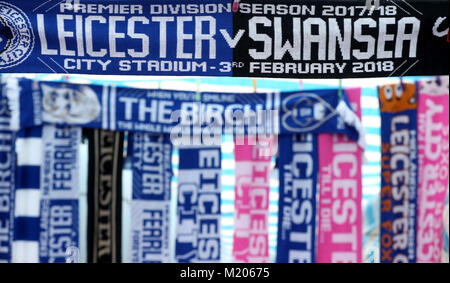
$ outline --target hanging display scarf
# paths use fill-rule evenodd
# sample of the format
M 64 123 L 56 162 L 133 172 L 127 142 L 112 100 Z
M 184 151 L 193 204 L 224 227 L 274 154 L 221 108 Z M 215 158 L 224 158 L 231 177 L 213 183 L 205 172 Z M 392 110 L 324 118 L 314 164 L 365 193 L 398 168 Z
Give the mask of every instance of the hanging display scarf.
M 221 234 L 221 151 L 220 147 L 203 145 L 199 146 L 180 147 L 179 151 L 178 194 L 177 208 L 176 251 L 175 257 L 177 261 L 182 263 L 195 262 L 206 262 L 215 263 L 220 262 L 221 248 L 221 244 L 220 240 Z
M 41 195 L 40 184 L 40 175 L 42 163 L 42 155 L 35 152 L 43 152 L 42 137 L 42 126 L 34 126 L 18 131 L 16 143 L 17 162 L 16 173 L 16 185 L 15 192 L 13 241 L 12 252 L 12 262 L 17 263 L 39 263 L 39 239 L 40 203 Z M 18 89 L 17 81 L 8 77 L 6 91 L 6 96 L 12 90 Z M 38 89 L 38 83 L 33 83 L 30 87 L 29 91 L 35 94 Z M 15 115 L 12 110 L 11 115 L 11 120 L 16 119 Z
M 43 165 L 41 169 L 41 189 L 40 242 L 39 251 L 41 263 L 69 263 L 78 262 L 79 250 L 79 160 L 78 156 L 81 139 L 81 128 L 60 127 L 50 126 L 43 126 Z
M 420 82 L 418 114 L 419 172 L 419 179 L 417 235 L 417 261 L 424 263 L 437 263 L 441 262 L 442 254 L 443 238 L 442 234 L 443 228 L 443 218 L 445 202 L 448 190 L 449 179 L 449 81 L 448 76 L 431 81 Z
M 299 135 L 283 135 L 279 136 L 279 147 L 282 151 L 278 158 L 278 165 L 280 177 L 279 214 L 278 229 L 277 252 L 277 262 L 282 263 L 312 263 L 316 261 L 316 202 L 319 166 L 318 145 L 317 135 L 311 134 L 303 134 Z
M 172 145 L 168 135 L 157 135 L 136 133 L 131 136 L 133 165 L 133 193 L 131 207 L 131 231 L 130 235 L 132 239 L 130 248 L 131 252 L 131 261 L 134 263 L 165 263 L 170 262 L 170 243 L 169 238 L 170 210 L 172 167 Z
M 415 84 L 406 84 L 402 83 L 398 85 L 388 85 L 380 88 L 379 95 L 381 108 L 382 138 L 382 164 L 381 213 L 381 254 L 381 263 L 416 262 L 416 227 L 417 205 L 418 170 L 417 127 L 417 92 Z
M 273 134 L 318 133 L 344 133 L 364 147 L 364 137 L 362 123 L 349 106 L 346 96 L 340 97 L 337 90 L 322 90 L 298 92 L 274 93 L 201 93 L 199 101 L 196 92 L 157 90 L 146 90 L 101 86 L 43 82 L 39 83 L 41 90 L 39 94 L 31 92 L 32 80 L 20 79 L 18 88 L 8 90 L 8 97 L 12 112 L 11 128 L 16 130 L 25 127 L 44 124 L 76 125 L 81 127 L 98 129 L 178 135 L 197 133 L 204 134 L 206 130 L 211 128 L 220 134 Z M 257 117 L 251 120 L 246 117 Z
M 4 73 L 59 73 L 130 75 L 213 76 L 300 78 L 320 78 L 379 77 L 395 75 L 424 75 L 449 74 L 447 37 L 448 29 L 447 15 L 448 1 L 438 0 L 380 1 L 380 9 L 369 9 L 359 0 L 344 1 L 338 5 L 332 0 L 312 0 L 299 2 L 294 0 L 243 0 L 234 14 L 231 0 L 216 0 L 205 3 L 194 0 L 180 2 L 176 0 L 160 0 L 149 3 L 144 0 L 103 0 L 92 3 L 74 3 L 70 1 L 48 0 L 31 1 L 25 0 L 5 0 L 0 3 L 0 71 Z
M 9 127 L 10 121 L 10 112 L 5 94 L 6 81 L 4 85 L 3 77 L 0 77 L 1 86 L 0 87 L 0 263 L 7 263 L 11 262 L 14 221 L 14 207 L 15 185 L 15 167 L 16 163 L 15 152 L 15 133 L 11 131 Z
M 235 197 L 235 218 L 232 259 L 237 262 L 265 263 L 269 261 L 269 225 L 268 221 L 269 207 L 270 180 L 271 176 L 271 162 L 274 151 L 274 142 L 273 138 L 263 137 L 235 137 L 235 170 L 236 174 Z
M 123 149 L 124 134 L 119 132 L 96 130 L 90 130 L 86 132 L 89 139 L 89 158 L 88 191 L 88 262 L 97 263 L 121 263 L 121 249 L 122 187 Z
M 12 261 L 15 263 L 39 263 L 39 258 L 40 216 L 41 184 L 40 175 L 42 163 L 42 155 L 37 153 L 42 152 L 42 126 L 25 128 L 18 132 L 16 145 L 17 153 L 17 168 L 15 197 L 14 216 L 14 231 L 12 253 Z
M 362 228 L 362 161 L 363 151 L 356 143 L 341 135 L 320 134 L 318 139 L 319 153 L 320 181 L 319 227 L 317 262 L 326 263 L 362 263 L 362 258 L 363 235 Z M 361 89 L 350 89 L 346 91 L 350 102 L 360 117 L 361 115 Z

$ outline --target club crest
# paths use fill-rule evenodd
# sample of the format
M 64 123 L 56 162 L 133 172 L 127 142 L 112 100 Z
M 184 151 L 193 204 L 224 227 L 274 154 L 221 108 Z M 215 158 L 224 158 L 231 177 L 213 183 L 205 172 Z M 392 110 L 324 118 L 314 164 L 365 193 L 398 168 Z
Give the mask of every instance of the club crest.
M 282 105 L 284 114 L 282 118 L 282 124 L 287 130 L 298 133 L 308 132 L 317 129 L 327 121 L 337 115 L 336 110 L 328 103 L 319 96 L 312 93 L 302 93 L 293 95 L 285 100 Z
M 0 70 L 13 67 L 23 62 L 31 53 L 34 47 L 35 40 L 29 19 L 20 9 L 8 3 L 0 2 Z

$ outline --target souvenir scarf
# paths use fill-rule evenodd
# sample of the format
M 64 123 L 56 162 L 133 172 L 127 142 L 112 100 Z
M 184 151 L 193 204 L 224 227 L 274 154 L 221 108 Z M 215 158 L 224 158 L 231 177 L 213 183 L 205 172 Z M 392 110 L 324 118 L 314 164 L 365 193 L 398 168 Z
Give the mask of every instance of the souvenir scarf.
M 380 88 L 379 93 L 381 117 L 382 157 L 381 219 L 380 252 L 381 263 L 416 262 L 416 232 L 418 169 L 417 124 L 417 90 L 415 84 L 402 83 L 398 85 L 387 85 Z
M 11 131 L 9 126 L 11 115 L 8 105 L 7 99 L 5 95 L 6 82 L 3 77 L 0 77 L 1 86 L 0 89 L 0 263 L 6 263 L 11 262 L 13 234 L 14 230 L 14 210 L 15 176 L 15 167 L 16 163 L 15 150 L 15 133 Z
M 134 263 L 165 263 L 170 262 L 170 251 L 171 245 L 169 241 L 170 227 L 170 209 L 171 189 L 172 167 L 172 145 L 167 135 L 157 135 L 141 133 L 136 133 L 131 136 L 131 141 L 133 180 L 133 191 L 131 207 L 131 231 L 130 236 L 132 240 L 130 245 L 131 253 L 131 261 Z
M 11 127 L 17 129 L 44 123 L 70 125 L 96 129 L 178 135 L 202 135 L 212 130 L 218 135 L 231 134 L 267 135 L 313 133 L 342 133 L 357 141 L 363 147 L 365 146 L 363 128 L 359 118 L 352 110 L 345 94 L 339 97 L 338 90 L 323 90 L 277 93 L 200 93 L 184 91 L 148 90 L 116 87 L 45 82 L 39 83 L 40 92 L 33 95 L 31 91 L 32 81 L 20 78 L 17 89 L 8 89 L 8 97 L 12 112 Z
M 343 135 L 320 134 L 318 139 L 319 151 L 320 183 L 319 228 L 317 262 L 326 263 L 358 263 L 362 262 L 362 180 L 362 159 L 363 151 L 357 144 Z M 361 89 L 348 89 L 347 95 L 356 113 L 361 117 Z
M 267 137 L 245 137 L 239 136 L 235 138 L 235 170 L 236 174 L 235 195 L 235 223 L 232 255 L 235 262 L 264 263 L 269 262 L 269 235 L 268 224 L 270 183 L 271 173 L 271 162 L 274 151 L 274 142 L 273 138 Z
M 89 140 L 89 158 L 88 191 L 88 262 L 97 263 L 121 263 L 121 241 L 122 237 L 121 233 L 122 205 L 122 178 L 123 158 L 124 152 L 123 148 L 124 134 L 119 132 L 96 130 L 89 130 L 86 134 Z
M 442 233 L 443 229 L 442 222 L 444 211 L 445 202 L 448 190 L 449 180 L 449 92 L 448 85 L 449 81 L 448 76 L 437 80 L 425 81 L 421 81 L 419 91 L 418 122 L 419 168 L 418 216 L 417 225 L 417 261 L 424 263 L 437 263 L 441 261 L 441 254 L 443 243 Z
M 77 128 L 54 126 L 43 126 L 43 160 L 41 171 L 41 201 L 39 255 L 41 263 L 72 263 L 79 262 L 79 199 L 80 195 L 79 188 L 79 148 L 81 141 L 81 128 Z
M 179 150 L 179 162 L 177 207 L 176 252 L 176 260 L 181 263 L 194 262 L 211 263 L 220 262 L 221 248 L 221 244 L 220 240 L 221 234 L 221 148 L 216 146 L 198 145 L 193 145 L 189 146 L 181 146 Z

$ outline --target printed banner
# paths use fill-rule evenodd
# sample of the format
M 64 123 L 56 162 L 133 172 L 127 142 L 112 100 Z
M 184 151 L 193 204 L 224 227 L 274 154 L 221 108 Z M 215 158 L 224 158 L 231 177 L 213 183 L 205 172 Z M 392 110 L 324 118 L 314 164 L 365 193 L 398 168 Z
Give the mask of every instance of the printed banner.
M 448 0 L 413 0 L 403 1 L 381 0 L 380 9 L 367 9 L 362 0 L 335 1 L 331 0 L 310 0 L 299 2 L 295 0 L 241 0 L 238 12 L 233 13 L 232 0 L 187 0 L 182 2 L 175 0 L 158 0 L 150 2 L 143 0 L 35 0 L 2 0 L 0 4 L 0 71 L 4 73 L 56 73 L 128 75 L 211 76 L 306 78 L 380 77 L 394 75 L 425 75 L 448 74 Z
M 11 262 L 12 256 L 11 248 L 12 248 L 14 220 L 14 207 L 15 185 L 15 168 L 16 164 L 15 151 L 15 133 L 11 131 L 9 127 L 11 115 L 4 89 L 4 78 L 0 77 L 0 160 L 0 263 L 7 263 Z
M 74 263 L 79 261 L 79 199 L 80 195 L 79 190 L 79 162 L 78 153 L 81 140 L 81 128 L 60 127 L 50 126 L 43 126 L 43 166 L 41 170 L 41 198 L 40 237 L 39 254 L 41 263 Z
M 235 262 L 256 263 L 265 263 L 269 261 L 269 225 L 268 221 L 269 207 L 270 180 L 271 176 L 271 162 L 274 151 L 274 139 L 265 137 L 235 137 L 235 161 L 236 182 L 235 189 L 235 220 L 233 246 L 232 256 Z
M 88 262 L 93 263 L 121 263 L 121 252 L 122 186 L 122 180 L 123 158 L 124 152 L 123 148 L 124 134 L 119 132 L 96 130 L 90 130 L 86 132 L 89 139 L 89 157 L 88 194 Z
M 214 147 L 203 146 L 199 147 L 180 147 L 179 152 L 178 194 L 176 242 L 176 262 L 185 263 L 197 262 L 206 263 L 215 263 L 220 262 L 221 256 L 221 244 L 220 240 L 221 234 L 221 151 L 220 147 Z
M 157 135 L 136 133 L 132 135 L 133 181 L 133 193 L 131 207 L 131 262 L 136 263 L 167 263 L 171 261 L 170 252 L 170 243 L 169 239 L 170 231 L 170 209 L 171 189 L 172 167 L 172 146 L 168 135 Z
M 380 242 L 382 263 L 395 263 L 416 262 L 416 241 L 418 170 L 417 113 L 418 104 L 415 84 L 400 84 L 380 87 L 379 96 L 381 108 L 382 140 L 382 175 L 381 204 L 381 235 Z
M 364 0 L 348 0 L 344 1 L 324 0 L 309 0 L 300 2 L 296 0 L 241 0 L 239 13 L 234 14 L 234 33 L 240 36 L 233 53 L 233 62 L 238 67 L 233 68 L 233 76 L 240 76 L 306 78 L 348 78 L 402 76 L 448 74 L 449 64 L 440 60 L 448 60 L 448 44 L 447 40 L 448 26 L 448 1 L 410 0 L 405 1 L 391 0 L 380 0 L 380 9 L 367 9 Z
M 278 159 L 278 165 L 280 177 L 279 210 L 277 250 L 277 263 L 312 263 L 316 261 L 316 202 L 319 166 L 318 146 L 317 135 L 311 134 L 301 134 L 299 135 L 283 135 L 279 136 L 279 143 L 280 153 Z
M 320 186 L 319 225 L 318 247 L 317 262 L 322 263 L 362 263 L 362 258 L 363 237 L 362 222 L 362 165 L 363 150 L 354 142 L 342 135 L 321 134 L 318 139 L 319 147 Z M 346 90 L 348 98 L 356 113 L 361 117 L 361 89 L 350 89 Z
M 8 97 L 13 113 L 12 128 L 17 129 L 34 125 L 49 124 L 71 125 L 89 128 L 159 134 L 169 134 L 177 140 L 187 136 L 207 136 L 211 131 L 218 136 L 225 134 L 268 134 L 323 133 L 343 133 L 364 146 L 363 128 L 359 118 L 352 110 L 345 96 L 340 97 L 337 90 L 324 90 L 278 93 L 201 93 L 199 98 L 197 92 L 134 89 L 103 86 L 40 82 L 40 94 L 33 93 L 31 87 L 33 83 L 31 80 L 21 79 L 17 88 L 8 90 Z
M 448 77 L 442 78 L 441 82 L 429 81 L 420 83 L 418 114 L 418 129 L 419 167 L 419 184 L 418 217 L 417 228 L 418 232 L 417 239 L 417 258 L 418 262 L 427 263 L 437 263 L 441 262 L 442 256 L 441 254 L 443 245 L 443 219 L 445 203 L 447 195 L 449 182 L 449 92 L 448 84 L 449 82 Z

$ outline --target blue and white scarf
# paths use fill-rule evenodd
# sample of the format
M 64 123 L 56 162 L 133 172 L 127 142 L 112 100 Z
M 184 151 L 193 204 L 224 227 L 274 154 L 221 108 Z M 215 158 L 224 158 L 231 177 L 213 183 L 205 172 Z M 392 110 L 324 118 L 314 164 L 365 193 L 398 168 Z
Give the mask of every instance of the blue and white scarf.
M 213 129 L 221 134 L 264 134 L 268 135 L 314 133 L 339 133 L 347 135 L 364 147 L 364 132 L 359 117 L 352 111 L 345 94 L 341 98 L 338 94 L 338 90 L 319 90 L 312 92 L 260 93 L 201 93 L 199 98 L 196 92 L 180 91 L 148 90 L 89 85 L 43 82 L 39 82 L 39 90 L 35 93 L 31 92 L 33 81 L 20 78 L 17 89 L 8 89 L 8 96 L 12 111 L 11 127 L 15 129 L 45 124 L 77 125 L 86 128 L 162 134 L 180 134 L 184 129 L 193 133 L 197 130 L 204 134 L 206 129 Z
M 311 134 L 304 134 L 302 135 L 283 135 L 279 136 L 279 147 L 281 151 L 278 160 L 280 179 L 279 212 L 277 251 L 277 262 L 284 263 L 294 263 L 292 262 L 310 263 L 315 262 L 316 254 L 315 246 L 316 238 L 316 200 L 319 164 L 318 153 L 317 149 L 318 145 L 317 135 Z
M 42 132 L 42 126 L 25 128 L 18 132 L 18 136 L 16 145 L 17 151 L 17 173 L 15 199 L 15 210 L 13 247 L 12 261 L 18 263 L 39 263 L 40 211 L 41 192 L 40 188 L 41 182 L 41 176 L 42 154 L 39 154 L 43 151 Z
M 43 126 L 43 160 L 41 171 L 41 204 L 40 227 L 40 244 L 39 248 L 40 262 L 47 263 L 67 263 L 78 262 L 79 240 L 79 162 L 78 153 L 81 140 L 81 128 L 77 128 L 54 126 Z
M 131 210 L 131 261 L 134 263 L 165 263 L 170 262 L 170 246 L 169 236 L 171 187 L 172 169 L 172 145 L 167 135 L 157 135 L 141 133 L 135 133 L 132 137 L 132 157 L 133 179 L 133 192 Z
M 6 263 L 11 262 L 11 254 L 13 234 L 14 214 L 15 172 L 15 167 L 16 163 L 15 156 L 15 133 L 10 131 L 9 125 L 10 123 L 10 113 L 6 96 L 3 95 L 4 91 L 3 92 L 4 85 L 1 83 L 0 94 L 0 263 Z
M 220 254 L 221 244 L 220 242 L 221 230 L 221 147 L 207 146 L 193 146 L 179 148 L 179 160 L 177 225 L 176 236 L 176 260 L 181 263 L 198 262 L 207 263 L 220 262 Z

